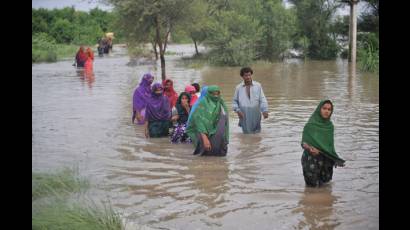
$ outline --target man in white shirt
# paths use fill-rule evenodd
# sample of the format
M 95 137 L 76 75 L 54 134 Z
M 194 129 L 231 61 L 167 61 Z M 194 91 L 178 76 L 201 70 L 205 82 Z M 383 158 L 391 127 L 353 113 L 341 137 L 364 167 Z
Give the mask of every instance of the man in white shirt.
M 261 112 L 264 118 L 268 118 L 268 104 L 262 88 L 260 83 L 252 80 L 253 70 L 249 67 L 245 67 L 241 69 L 240 74 L 243 80 L 244 81 L 237 85 L 233 99 L 232 106 L 233 104 L 233 109 L 238 115 L 239 119 L 239 125 L 242 129 L 243 133 L 259 133 L 261 130 Z

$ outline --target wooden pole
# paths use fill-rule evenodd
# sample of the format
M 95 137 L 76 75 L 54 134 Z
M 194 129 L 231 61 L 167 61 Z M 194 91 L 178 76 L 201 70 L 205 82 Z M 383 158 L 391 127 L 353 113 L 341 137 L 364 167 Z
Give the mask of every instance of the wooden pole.
M 358 0 L 351 0 L 350 3 L 350 19 L 349 38 L 349 62 L 356 63 L 356 54 L 357 34 L 357 20 L 356 9 Z

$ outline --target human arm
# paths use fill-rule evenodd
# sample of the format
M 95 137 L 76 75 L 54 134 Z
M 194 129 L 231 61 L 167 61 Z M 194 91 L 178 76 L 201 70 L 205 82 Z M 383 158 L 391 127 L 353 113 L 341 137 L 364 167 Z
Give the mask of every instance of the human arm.
M 239 88 L 237 87 L 234 94 L 232 104 L 233 111 L 235 111 L 238 115 L 239 119 L 243 119 L 244 115 L 242 111 L 240 110 L 239 105 Z
M 318 155 L 321 152 L 316 148 L 314 147 L 307 144 L 308 143 L 303 143 L 302 146 L 302 148 L 308 151 L 308 152 L 314 156 Z
M 204 149 L 207 151 L 210 151 L 211 149 L 211 144 L 206 134 L 202 133 L 200 134 L 204 145 Z
M 260 87 L 260 94 L 259 98 L 260 108 L 261 112 L 262 112 L 265 119 L 268 118 L 268 105 L 267 100 L 264 94 L 262 87 Z

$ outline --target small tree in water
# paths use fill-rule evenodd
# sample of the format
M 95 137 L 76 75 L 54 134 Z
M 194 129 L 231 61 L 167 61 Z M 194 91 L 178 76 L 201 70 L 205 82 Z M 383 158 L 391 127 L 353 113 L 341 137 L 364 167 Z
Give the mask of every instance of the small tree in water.
M 189 7 L 193 0 L 172 0 L 166 1 L 144 0 L 107 0 L 114 6 L 114 10 L 118 12 L 120 28 L 124 32 L 124 36 L 129 40 L 142 43 L 155 41 L 153 46 L 159 46 L 159 53 L 161 64 L 161 74 L 163 81 L 166 75 L 165 62 L 165 54 L 169 36 L 177 24 L 185 20 Z

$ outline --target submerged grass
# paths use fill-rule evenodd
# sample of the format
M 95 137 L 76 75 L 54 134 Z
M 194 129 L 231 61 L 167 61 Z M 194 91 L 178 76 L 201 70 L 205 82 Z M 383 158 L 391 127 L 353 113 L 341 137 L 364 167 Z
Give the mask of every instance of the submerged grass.
M 110 202 L 98 204 L 91 199 L 83 199 L 79 196 L 74 196 L 89 189 L 90 185 L 87 179 L 79 177 L 78 170 L 66 168 L 54 173 L 32 173 L 32 229 L 36 229 L 81 230 L 95 230 L 99 229 L 104 230 L 120 230 L 124 229 L 124 225 L 119 214 L 114 211 Z

